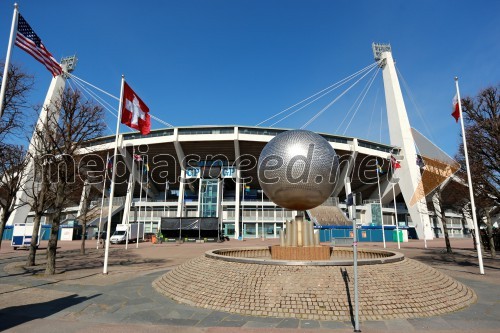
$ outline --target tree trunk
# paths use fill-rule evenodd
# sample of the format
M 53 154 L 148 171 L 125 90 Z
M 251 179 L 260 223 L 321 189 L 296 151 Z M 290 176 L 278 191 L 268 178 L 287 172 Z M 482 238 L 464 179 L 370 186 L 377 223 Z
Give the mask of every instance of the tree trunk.
M 5 227 L 6 222 L 8 218 L 6 215 L 5 209 L 2 208 L 0 212 L 0 247 L 1 249 L 1 244 Z
M 62 206 L 64 201 L 64 195 L 65 183 L 61 182 L 57 184 L 55 204 L 54 206 L 55 210 L 54 218 L 52 222 L 51 232 L 48 244 L 47 251 L 47 260 L 45 274 L 48 275 L 54 275 L 56 266 L 56 255 L 58 236 L 60 226 Z
M 34 209 L 35 210 L 34 223 L 32 235 L 32 241 L 30 245 L 28 258 L 26 265 L 29 266 L 35 266 L 37 248 L 38 238 L 41 220 L 44 210 L 46 194 L 48 188 L 48 184 L 46 180 L 46 175 L 43 175 L 43 179 L 36 202 Z
M 496 258 L 496 251 L 494 241 L 493 228 L 491 219 L 489 211 L 486 211 L 486 217 L 487 233 L 488 243 L 490 251 L 491 258 L 494 259 Z
M 434 205 L 434 209 L 437 216 L 441 222 L 443 229 L 444 236 L 445 240 L 446 248 L 447 253 L 449 254 L 453 253 L 450 241 L 447 227 L 445 214 L 441 192 L 442 191 L 438 189 L 433 196 L 432 199 Z
M 4 203 L 3 207 L 0 210 L 0 247 L 1 249 L 1 245 L 5 228 L 7 222 L 13 210 L 8 208 L 11 208 L 12 204 L 15 199 L 15 197 L 8 197 Z
M 83 216 L 82 223 L 82 240 L 81 244 L 80 253 L 85 256 L 85 252 L 86 232 L 87 215 L 88 211 L 88 194 L 86 190 L 87 185 L 86 181 L 84 187 L 83 191 L 84 195 L 83 194 L 82 210 L 81 215 Z
M 50 236 L 47 249 L 47 260 L 45 274 L 48 275 L 55 275 L 55 264 L 57 245 L 59 230 L 59 226 L 60 218 L 56 217 L 53 222 L 52 224 Z M 56 222 L 55 220 L 59 220 Z
M 26 264 L 26 266 L 35 266 L 35 261 L 37 248 L 38 238 L 39 231 L 42 214 L 41 212 L 36 212 L 34 217 L 34 221 L 32 236 L 32 240 L 30 245 L 28 258 Z
M 442 220 L 444 236 L 445 238 L 446 249 L 449 254 L 453 253 L 451 246 L 451 245 L 450 241 L 445 217 L 443 216 Z
M 85 250 L 86 232 L 86 221 L 83 221 L 82 226 L 82 240 L 81 245 L 80 252 L 83 256 L 85 254 Z M 84 219 L 86 219 L 86 214 L 85 212 Z
M 439 200 L 439 205 L 441 221 L 443 226 L 443 231 L 445 239 L 446 249 L 447 253 L 449 254 L 453 253 L 449 237 L 447 226 L 445 214 L 445 211 L 443 205 L 441 193 L 440 192 L 438 196 Z

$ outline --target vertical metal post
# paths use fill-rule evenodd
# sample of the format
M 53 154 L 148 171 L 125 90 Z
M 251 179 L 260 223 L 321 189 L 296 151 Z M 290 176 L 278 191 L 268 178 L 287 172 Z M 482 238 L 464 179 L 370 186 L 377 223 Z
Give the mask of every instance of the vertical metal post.
M 261 190 L 261 197 L 262 213 L 262 240 L 266 239 L 265 238 L 264 227 L 264 209 L 263 198 L 264 192 L 265 191 Z
M 394 207 L 395 217 L 396 229 L 397 237 L 398 249 L 400 249 L 399 229 L 399 225 L 397 213 L 396 201 L 395 188 L 394 190 L 395 185 L 394 183 L 392 188 L 393 192 Z
M 380 171 L 378 163 L 378 160 L 376 160 L 377 172 L 377 180 L 379 199 L 380 208 L 381 226 L 383 243 L 383 247 L 386 248 L 386 244 L 384 227 L 383 214 L 382 200 L 380 186 L 380 178 L 379 173 Z
M 465 158 L 467 175 L 469 191 L 472 215 L 474 227 L 475 235 L 475 241 L 478 257 L 480 272 L 483 276 L 485 274 L 484 270 L 482 254 L 479 231 L 479 226 L 476 215 L 476 209 L 474 199 L 472 182 L 469 164 L 468 153 L 467 148 L 466 133 L 464 128 L 464 124 L 462 110 L 460 94 L 458 83 L 458 77 L 455 77 L 455 81 L 457 94 L 457 99 L 459 107 L 459 112 L 461 123 L 461 129 L 463 142 L 464 156 Z M 424 240 L 425 238 L 425 232 L 424 234 Z M 446 223 L 446 221 L 443 222 Z
M 357 258 L 357 240 L 356 217 L 356 194 L 352 193 L 352 207 L 353 235 L 353 258 L 354 280 L 354 297 L 355 309 L 354 313 L 355 319 L 355 323 L 354 332 L 361 332 L 359 328 L 359 318 L 358 285 L 358 281 Z
M 11 29 L 8 44 L 6 58 L 4 66 L 4 71 L 2 79 L 2 84 L 0 90 L 0 119 L 3 115 L 4 111 L 4 102 L 6 91 L 8 80 L 8 73 L 10 62 L 11 53 L 12 47 L 14 40 L 14 31 L 16 30 L 18 14 L 18 6 L 16 2 L 14 5 L 13 19 L 12 17 Z

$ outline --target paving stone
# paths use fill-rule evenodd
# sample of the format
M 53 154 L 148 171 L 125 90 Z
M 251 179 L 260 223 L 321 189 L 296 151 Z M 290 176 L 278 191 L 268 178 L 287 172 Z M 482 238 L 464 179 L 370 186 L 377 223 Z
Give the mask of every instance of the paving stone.
M 302 328 L 315 329 L 320 328 L 320 324 L 318 321 L 312 320 L 301 320 L 300 323 L 300 328 Z
M 257 321 L 249 320 L 251 321 L 247 321 L 243 326 L 245 328 L 276 328 L 279 322 L 267 322 Z
M 196 326 L 203 327 L 241 327 L 247 322 L 243 321 L 225 321 L 227 320 L 222 321 L 203 319 L 196 324 Z
M 352 324 L 350 322 L 334 321 L 320 321 L 320 326 L 321 328 L 330 329 L 339 329 L 352 328 Z
M 198 324 L 198 320 L 186 319 L 168 318 L 164 318 L 157 321 L 156 324 L 164 324 L 178 326 L 194 326 Z
M 452 326 L 444 319 L 440 317 L 427 317 L 429 318 L 408 319 L 408 323 L 409 323 L 413 326 L 414 326 L 417 331 L 434 330 L 449 330 L 453 329 L 453 326 Z
M 284 319 L 275 327 L 280 328 L 298 328 L 300 323 L 301 322 L 297 319 L 293 318 L 286 318 L 288 319 Z
M 153 284 L 157 291 L 179 302 L 200 307 L 256 317 L 264 316 L 316 320 L 351 320 L 353 290 L 352 279 L 347 280 L 347 290 L 344 277 L 353 275 L 351 266 L 340 267 L 332 266 L 280 266 L 248 264 L 218 260 L 203 256 L 191 260 L 155 280 Z M 437 315 L 450 311 L 456 311 L 474 302 L 478 298 L 470 288 L 430 267 L 410 259 L 393 263 L 359 266 L 360 300 L 370 300 L 360 305 L 360 320 L 377 320 L 397 318 L 405 319 Z M 446 304 L 440 307 L 435 304 Z

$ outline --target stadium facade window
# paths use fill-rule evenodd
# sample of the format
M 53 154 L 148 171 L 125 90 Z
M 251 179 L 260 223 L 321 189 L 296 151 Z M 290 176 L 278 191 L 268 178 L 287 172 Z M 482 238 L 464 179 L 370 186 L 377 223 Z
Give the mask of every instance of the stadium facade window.
M 233 134 L 234 132 L 234 128 L 232 127 L 217 127 L 215 128 L 179 128 L 178 130 L 178 134 L 181 135 L 193 135 L 212 134 Z

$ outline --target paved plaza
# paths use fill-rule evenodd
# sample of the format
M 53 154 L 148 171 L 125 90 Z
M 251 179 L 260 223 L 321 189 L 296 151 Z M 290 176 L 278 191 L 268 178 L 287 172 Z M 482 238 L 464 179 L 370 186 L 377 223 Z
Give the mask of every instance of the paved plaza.
M 87 241 L 87 255 L 79 255 L 80 241 L 59 242 L 57 269 L 58 274 L 50 277 L 43 275 L 46 244 L 42 243 L 37 258 L 37 266 L 27 268 L 23 267 L 27 254 L 26 250 L 13 251 L 8 241 L 4 241 L 0 253 L 0 330 L 11 332 L 189 332 L 285 332 L 297 330 L 352 332 L 353 326 L 350 320 L 321 320 L 267 317 L 259 315 L 244 315 L 207 309 L 179 303 L 157 292 L 152 285 L 154 281 L 180 265 L 203 255 L 205 251 L 219 248 L 272 245 L 276 244 L 277 240 L 251 240 L 216 243 L 155 244 L 148 243 L 130 244 L 127 251 L 124 245 L 111 245 L 109 275 L 102 275 L 103 249 L 95 250 L 95 241 Z M 426 250 L 421 240 L 402 244 L 402 249 L 398 251 L 395 243 L 388 243 L 388 249 L 404 253 L 407 258 L 430 266 L 442 274 L 448 275 L 473 290 L 478 297 L 475 303 L 463 309 L 439 316 L 361 321 L 361 331 L 366 332 L 420 332 L 497 332 L 500 327 L 500 259 L 492 260 L 486 255 L 484 261 L 486 275 L 480 275 L 471 239 L 452 239 L 453 255 L 447 255 L 444 250 L 444 240 L 438 239 L 429 242 Z M 361 243 L 359 247 L 381 249 L 381 243 Z M 416 293 L 426 286 L 417 286 Z

